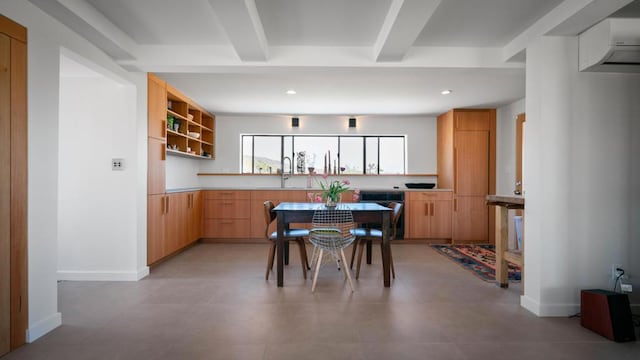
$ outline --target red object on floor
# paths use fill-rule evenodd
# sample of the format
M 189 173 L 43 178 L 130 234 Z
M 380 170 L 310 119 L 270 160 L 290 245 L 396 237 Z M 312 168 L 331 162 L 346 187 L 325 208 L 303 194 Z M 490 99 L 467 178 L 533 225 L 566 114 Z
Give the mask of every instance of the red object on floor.
M 628 298 L 626 294 L 618 293 L 605 290 L 591 289 L 591 290 L 581 290 L 581 325 L 586 328 L 595 332 L 611 340 L 618 342 L 635 341 L 636 339 L 629 302 Z

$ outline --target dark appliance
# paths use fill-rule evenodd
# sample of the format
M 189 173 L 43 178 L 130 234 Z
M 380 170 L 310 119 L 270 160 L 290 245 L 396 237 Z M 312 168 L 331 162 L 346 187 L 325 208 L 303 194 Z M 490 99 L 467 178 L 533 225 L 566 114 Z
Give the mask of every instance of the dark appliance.
M 581 325 L 611 340 L 618 342 L 635 341 L 636 339 L 629 302 L 627 294 L 618 293 L 605 290 L 593 289 L 591 290 L 581 290 Z
M 400 191 L 360 191 L 360 202 L 365 202 L 376 203 L 388 207 L 390 203 L 394 202 L 399 203 L 404 203 L 404 192 Z M 405 212 L 403 208 L 403 211 L 398 221 L 396 232 L 396 239 L 404 239 L 404 214 Z M 368 227 L 372 228 L 379 227 L 379 224 L 362 224 L 362 226 Z

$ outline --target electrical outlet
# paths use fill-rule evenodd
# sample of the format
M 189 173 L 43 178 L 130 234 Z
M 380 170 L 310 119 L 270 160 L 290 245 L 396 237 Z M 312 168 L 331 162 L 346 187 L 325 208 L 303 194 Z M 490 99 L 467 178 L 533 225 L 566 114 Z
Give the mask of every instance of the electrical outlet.
M 124 170 L 125 165 L 124 160 L 125 159 L 119 158 L 113 158 L 112 161 L 112 170 L 115 171 Z
M 632 285 L 630 284 L 621 284 L 621 291 L 625 293 L 632 293 Z
M 620 275 L 620 272 L 616 269 L 623 269 L 622 264 L 612 264 L 611 269 L 611 276 L 614 280 L 615 279 Z

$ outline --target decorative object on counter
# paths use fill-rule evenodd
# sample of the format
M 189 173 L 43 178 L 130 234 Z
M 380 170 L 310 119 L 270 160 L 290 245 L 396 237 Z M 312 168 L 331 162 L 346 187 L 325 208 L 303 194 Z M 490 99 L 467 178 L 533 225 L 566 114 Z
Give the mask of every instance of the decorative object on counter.
M 326 200 L 326 206 L 330 208 L 334 207 L 340 202 L 342 193 L 348 190 L 350 183 L 348 179 L 328 181 L 328 174 L 323 174 L 322 177 L 327 181 L 319 183 L 322 190 L 322 197 L 325 202 Z
M 337 160 L 334 160 L 333 174 L 336 175 L 337 173 Z
M 304 174 L 305 170 L 306 152 L 307 151 L 301 151 L 297 153 L 296 164 L 296 169 L 299 174 Z
M 491 282 L 495 282 L 495 265 L 496 257 L 494 245 L 430 245 L 436 250 L 443 255 L 457 263 L 474 274 L 478 277 L 485 281 Z M 508 262 L 508 277 L 509 281 L 518 282 L 521 280 L 521 269 L 516 265 Z

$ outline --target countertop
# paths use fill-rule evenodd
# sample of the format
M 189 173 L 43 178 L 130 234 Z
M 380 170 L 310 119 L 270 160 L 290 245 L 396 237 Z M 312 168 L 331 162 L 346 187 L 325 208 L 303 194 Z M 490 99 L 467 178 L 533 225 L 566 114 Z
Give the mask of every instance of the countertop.
M 202 187 L 200 188 L 185 188 L 167 189 L 165 193 L 174 193 L 204 190 L 234 190 L 267 191 L 308 191 L 312 192 L 323 191 L 319 188 L 291 187 L 287 187 L 283 188 L 279 187 Z M 385 192 L 422 192 L 426 191 L 431 192 L 449 192 L 453 189 L 410 189 L 406 188 L 402 189 L 369 187 L 371 188 L 359 188 L 360 191 Z

